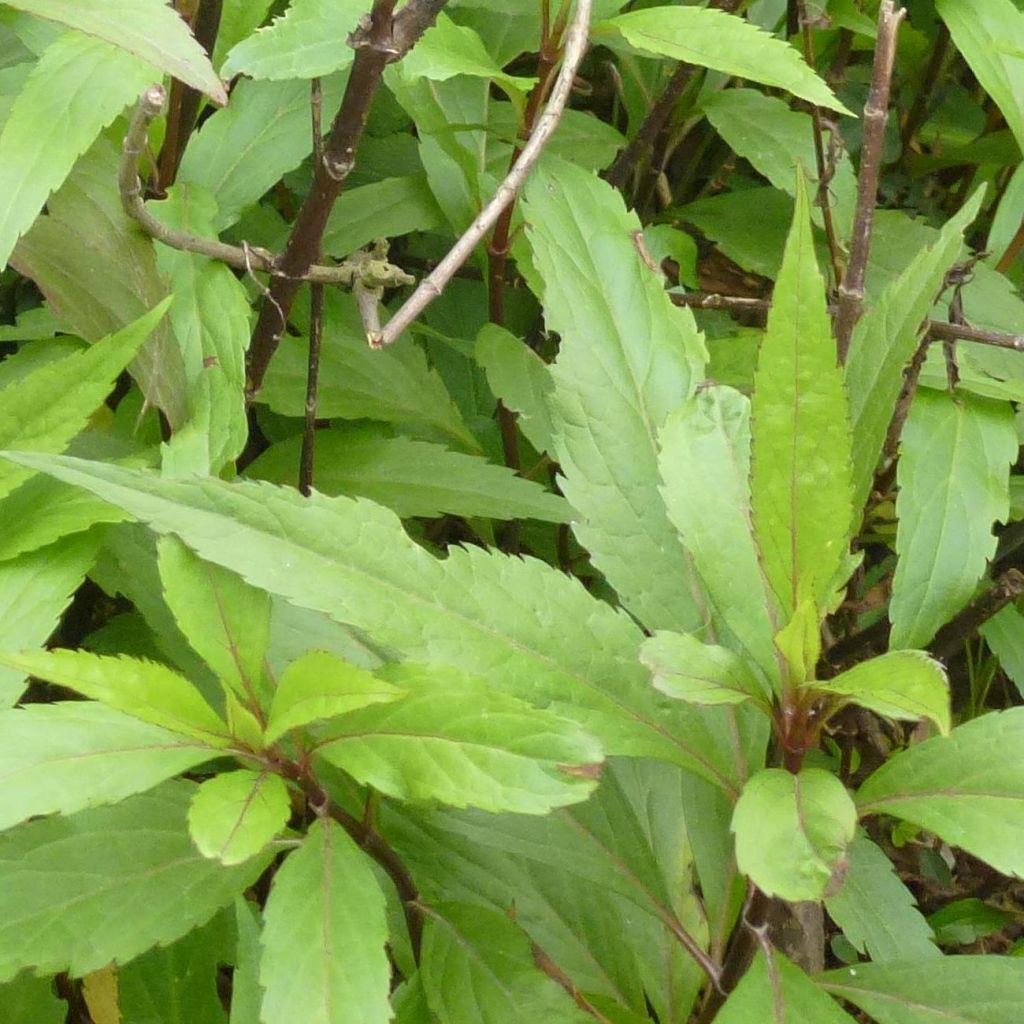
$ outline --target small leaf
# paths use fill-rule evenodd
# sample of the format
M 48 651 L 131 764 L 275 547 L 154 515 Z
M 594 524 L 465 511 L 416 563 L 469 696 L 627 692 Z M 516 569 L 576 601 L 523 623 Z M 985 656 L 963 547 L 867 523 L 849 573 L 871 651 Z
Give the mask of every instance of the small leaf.
M 805 768 L 797 776 L 781 768 L 760 770 L 748 781 L 735 807 L 732 829 L 736 837 L 736 854 L 739 867 L 765 894 L 791 901 L 820 900 L 841 876 L 845 866 L 844 854 L 855 833 L 857 818 L 856 806 L 839 779 L 823 769 Z
M 374 704 L 394 702 L 404 696 L 405 691 L 327 652 L 312 651 L 293 662 L 286 668 L 278 683 L 265 732 L 267 743 L 274 743 L 286 732 L 318 720 L 328 719 Z
M 950 704 L 948 680 L 943 666 L 923 651 L 893 651 L 881 656 L 867 660 L 831 679 L 815 683 L 814 688 L 850 697 L 854 703 L 891 718 L 906 720 L 924 718 L 934 722 L 943 736 L 950 732 Z
M 977 898 L 955 900 L 929 916 L 928 923 L 935 931 L 935 941 L 941 945 L 969 945 L 1000 932 L 1015 922 L 1015 915 Z
M 216 775 L 202 783 L 195 792 L 188 814 L 189 829 L 193 840 L 204 856 L 217 860 L 226 865 L 240 864 L 259 853 L 284 827 L 291 812 L 288 790 L 281 777 L 271 772 L 242 769 Z
M 37 977 L 22 973 L 16 980 L 0 986 L 0 1004 L 3 1008 L 5 1024 L 64 1024 L 69 1006 L 55 994 L 53 979 L 46 977 Z M 94 1024 L 119 1024 L 119 1021 L 102 1020 L 98 1015 L 92 1014 Z

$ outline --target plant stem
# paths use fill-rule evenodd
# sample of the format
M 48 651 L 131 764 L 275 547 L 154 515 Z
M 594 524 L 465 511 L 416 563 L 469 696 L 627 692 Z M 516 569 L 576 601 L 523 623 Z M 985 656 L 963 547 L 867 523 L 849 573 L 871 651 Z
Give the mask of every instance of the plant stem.
M 912 105 L 904 121 L 901 132 L 902 150 L 905 155 L 911 143 L 925 120 L 928 110 L 929 103 L 933 94 L 949 49 L 950 39 L 949 31 L 944 22 L 940 22 L 932 52 L 921 85 L 917 91 Z
M 1018 569 L 1009 569 L 998 577 L 990 588 L 965 607 L 945 625 L 939 629 L 929 646 L 929 650 L 937 659 L 944 660 L 956 654 L 964 642 L 976 636 L 981 626 L 1024 594 L 1024 575 Z

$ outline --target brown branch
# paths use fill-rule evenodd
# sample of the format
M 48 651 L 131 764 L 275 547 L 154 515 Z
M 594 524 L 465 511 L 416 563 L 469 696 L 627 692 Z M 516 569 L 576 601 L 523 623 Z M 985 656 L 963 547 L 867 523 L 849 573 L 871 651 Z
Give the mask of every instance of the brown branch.
M 864 112 L 864 127 L 856 209 L 846 272 L 838 288 L 838 306 L 835 322 L 838 361 L 845 363 L 854 327 L 861 316 L 864 298 L 864 286 L 883 151 L 884 138 L 898 29 L 906 10 L 894 11 L 893 0 L 882 0 L 879 10 L 878 32 L 872 83 Z
M 248 393 L 257 392 L 282 334 L 297 291 L 317 258 L 328 218 L 353 167 L 372 104 L 387 66 L 403 57 L 412 48 L 445 5 L 446 0 L 410 0 L 397 15 L 393 12 L 398 0 L 377 0 L 348 40 L 356 52 L 343 99 L 331 127 L 322 159 L 315 163 L 312 185 L 295 221 L 283 253 L 276 262 L 270 299 L 262 304 L 249 349 Z
M 954 656 L 965 641 L 975 636 L 982 625 L 1024 594 L 1024 575 L 1018 569 L 1009 569 L 997 578 L 991 587 L 961 610 L 953 619 L 939 629 L 929 646 L 931 653 L 941 661 Z
M 930 58 L 920 87 L 917 89 L 913 103 L 904 121 L 901 132 L 902 149 L 905 155 L 910 145 L 926 118 L 929 103 L 933 94 L 949 49 L 950 41 L 949 31 L 944 22 L 940 22 Z

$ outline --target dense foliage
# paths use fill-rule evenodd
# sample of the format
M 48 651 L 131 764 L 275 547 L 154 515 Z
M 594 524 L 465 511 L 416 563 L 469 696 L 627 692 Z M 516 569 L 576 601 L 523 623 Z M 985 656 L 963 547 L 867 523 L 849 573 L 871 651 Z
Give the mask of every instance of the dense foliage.
M 1024 476 L 1017 474 L 1024 395 L 1024 1 L 1012 0 L 717 0 L 10 0 L 0 4 L 0 523 L 0 1020 L 5 1024 L 585 1024 L 1011 1023 L 1024 1004 Z

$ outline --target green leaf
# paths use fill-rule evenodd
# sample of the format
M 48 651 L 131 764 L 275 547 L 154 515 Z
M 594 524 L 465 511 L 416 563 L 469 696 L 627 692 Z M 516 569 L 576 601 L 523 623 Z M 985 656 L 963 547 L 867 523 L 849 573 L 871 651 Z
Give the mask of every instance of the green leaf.
M 230 1016 L 230 1024 L 258 1024 L 260 1007 L 263 994 L 259 982 L 261 916 L 258 908 L 241 896 L 235 900 L 235 917 L 238 939 L 234 962 Z
M 1009 510 L 1008 480 L 1010 467 L 1017 460 L 1019 444 L 1011 405 L 967 395 L 955 397 L 922 389 L 917 393 L 903 430 L 897 477 L 899 491 L 895 508 L 899 519 L 896 541 L 898 561 L 893 580 L 889 615 L 892 625 L 890 648 L 924 647 L 937 630 L 970 599 L 996 548 L 993 521 L 1007 521 Z
M 752 964 L 715 1018 L 715 1024 L 853 1024 L 853 1019 L 815 985 L 804 972 L 794 965 L 776 950 L 772 950 L 770 960 L 759 950 Z
M 0 831 L 34 816 L 54 813 L 69 814 L 101 804 L 113 803 L 150 788 L 215 756 L 217 751 L 94 702 L 61 702 L 0 711 L 0 783 L 6 796 L 0 808 Z
M 980 632 L 993 654 L 998 658 L 1001 668 L 1014 684 L 1020 694 L 1024 694 L 1024 616 L 1015 605 L 1009 605 L 980 627 Z
M 551 158 L 529 180 L 525 213 L 536 272 L 542 281 L 547 328 L 561 334 L 559 357 L 551 371 L 554 389 L 550 404 L 563 492 L 580 517 L 573 530 L 627 607 L 646 627 L 693 631 L 706 619 L 685 552 L 667 516 L 658 485 L 657 434 L 670 413 L 693 392 L 705 360 L 704 343 L 689 312 L 674 308 L 659 278 L 643 263 L 633 237 L 641 229 L 639 220 L 625 209 L 621 196 L 589 172 Z
M 921 248 L 902 272 L 891 280 L 875 303 L 870 304 L 854 330 L 844 373 L 849 396 L 849 409 L 851 426 L 854 492 L 853 507 L 859 517 L 870 493 L 875 471 L 903 382 L 903 371 L 917 348 L 921 327 L 931 310 L 946 273 L 957 260 L 963 247 L 962 234 L 977 215 L 984 193 L 979 189 L 954 217 L 949 219 L 931 245 Z
M 933 941 L 932 928 L 916 906 L 914 896 L 898 877 L 891 861 L 865 834 L 859 833 L 850 844 L 847 855 L 848 866 L 839 891 L 826 898 L 825 904 L 829 915 L 858 952 L 865 953 L 875 962 L 936 958 L 942 954 Z
M 939 969 L 933 959 L 895 964 L 863 963 L 825 973 L 815 980 L 828 992 L 861 1008 L 880 1024 L 1003 1024 L 1016 1019 L 1024 1002 L 1024 959 L 991 955 L 945 957 Z
M 379 430 L 357 428 L 350 430 L 324 430 L 317 433 L 313 478 L 316 489 L 324 493 L 367 497 L 394 510 L 400 517 L 453 515 L 500 519 L 536 519 L 548 522 L 567 522 L 572 511 L 562 497 L 545 490 L 537 483 L 519 477 L 507 467 L 496 465 L 479 456 L 452 451 L 439 444 L 402 437 L 383 437 Z M 280 483 L 294 482 L 303 439 L 296 437 L 272 446 L 251 465 L 247 475 Z
M 221 68 L 226 54 L 244 39 L 251 35 L 265 20 L 268 12 L 273 4 L 273 0 L 223 0 L 220 23 L 213 55 L 214 67 Z
M 262 851 L 287 823 L 291 810 L 288 789 L 280 776 L 271 772 L 241 769 L 216 775 L 202 783 L 195 792 L 188 814 L 189 831 L 195 844 L 203 855 L 229 866 L 242 863 Z
M 792 228 L 786 246 L 757 367 L 751 413 L 753 424 L 751 492 L 754 523 L 765 575 L 780 605 L 782 621 L 788 621 L 806 598 L 821 612 L 830 602 L 847 552 L 851 517 L 850 446 L 846 397 L 839 368 L 825 298 L 825 284 L 816 264 L 806 190 L 800 183 Z
M 475 806 L 488 811 L 538 814 L 585 799 L 593 790 L 602 754 L 599 746 L 570 721 L 489 688 L 485 682 L 449 668 L 406 665 L 380 670 L 386 680 L 409 692 L 399 701 L 363 707 L 335 720 L 319 736 L 317 754 L 385 795 L 412 801 L 437 800 L 455 807 Z
M 1009 925 L 1015 923 L 1015 915 L 977 898 L 966 898 L 949 903 L 929 916 L 928 923 L 935 931 L 935 941 L 941 945 L 968 945 L 1001 932 Z
M 549 1024 L 583 1024 L 594 1019 L 576 1006 L 567 992 L 538 968 L 529 938 L 508 915 L 478 905 L 445 903 L 431 905 L 424 930 L 420 975 L 428 1003 L 440 1024 L 464 1024 L 471 1021 L 481 1024 L 506 1024 L 518 1020 L 542 1020 Z
M 226 726 L 187 679 L 160 663 L 125 657 L 100 656 L 81 650 L 60 649 L 49 651 L 14 653 L 0 651 L 0 663 L 74 690 L 145 722 L 194 738 L 215 747 L 226 747 L 230 741 Z
M 314 822 L 301 848 L 289 856 L 277 873 L 266 905 L 260 980 L 265 990 L 261 1019 L 266 1024 L 385 1024 L 392 1017 L 388 999 L 391 972 L 384 946 L 387 935 L 384 898 L 367 859 L 339 825 L 327 819 Z
M 847 696 L 855 703 L 882 715 L 901 720 L 927 719 L 935 723 L 941 733 L 946 736 L 951 728 L 949 685 L 944 667 L 925 652 L 908 650 L 891 652 L 863 662 L 831 679 L 814 683 L 815 689 Z
M 373 704 L 389 703 L 404 697 L 405 691 L 325 651 L 311 651 L 289 665 L 282 674 L 275 692 L 265 732 L 267 743 L 274 743 L 287 731 L 307 725 L 312 722 L 336 717 Z
M 352 61 L 354 53 L 347 39 L 367 9 L 362 0 L 293 0 L 284 15 L 273 20 L 270 25 L 256 31 L 231 49 L 221 69 L 221 76 L 227 80 L 240 73 L 256 79 L 306 79 L 324 76 L 347 67 Z
M 1024 99 L 1021 94 L 1021 55 L 1024 50 L 1024 14 L 1009 0 L 936 0 L 936 11 L 946 23 L 953 41 L 981 85 L 999 108 L 1019 145 L 1024 149 Z
M 0 1004 L 3 1008 L 5 1024 L 64 1024 L 68 1010 L 68 1005 L 55 994 L 53 979 L 22 974 L 16 980 L 0 987 Z
M 154 77 L 153 69 L 117 47 L 75 31 L 61 34 L 44 53 L 14 101 L 0 138 L 0 267 L 6 264 L 18 238 L 31 226 L 49 196 L 65 179 L 78 157 L 92 144 L 97 134 L 137 98 Z
M 270 635 L 271 597 L 264 591 L 250 586 L 236 574 L 199 558 L 175 536 L 162 537 L 158 546 L 158 565 L 165 601 L 190 645 L 239 699 L 257 708 L 261 696 L 265 657 Z
M 271 859 L 264 856 L 232 869 L 205 859 L 191 843 L 185 816 L 195 785 L 185 782 L 170 782 L 148 793 L 137 795 L 114 806 L 83 811 L 75 815 L 28 822 L 0 836 L 0 980 L 6 980 L 28 966 L 47 974 L 65 970 L 77 977 L 113 962 L 125 963 L 154 945 L 170 943 L 207 919 L 257 879 Z
M 1024 854 L 1019 839 L 1024 823 L 1024 708 L 1013 708 L 1007 711 L 983 715 L 955 728 L 948 737 L 936 737 L 913 746 L 892 758 L 865 780 L 856 797 L 860 814 L 886 814 L 909 821 L 974 854 L 1005 874 L 1024 874 Z
M 767 707 L 768 692 L 751 667 L 732 651 L 726 648 L 706 644 L 691 634 L 658 631 L 641 645 L 640 661 L 652 671 L 654 687 L 672 697 L 698 704 L 736 704 L 751 699 Z
M 783 89 L 811 103 L 846 114 L 850 112 L 805 62 L 794 48 L 764 32 L 742 18 L 713 9 L 660 6 L 620 15 L 594 26 L 593 37 L 595 42 L 614 46 L 618 35 L 631 47 L 647 55 L 662 56 L 723 72 L 729 75 Z
M 857 815 L 856 807 L 840 780 L 825 770 L 807 767 L 795 775 L 783 769 L 771 768 L 757 772 L 747 783 L 735 807 L 732 825 L 736 838 L 736 855 L 739 868 L 765 893 L 792 902 L 821 899 L 841 877 L 846 849 L 855 834 Z
M 9 0 L 7 6 L 54 21 L 106 41 L 141 58 L 153 66 L 204 93 L 220 104 L 227 102 L 227 94 L 202 48 L 190 33 L 184 21 L 161 0 Z
M 750 505 L 750 404 L 746 397 L 729 388 L 714 386 L 703 389 L 671 415 L 661 432 L 659 464 L 664 484 L 661 489 L 670 519 L 676 527 L 693 562 L 710 605 L 713 630 L 719 643 L 731 648 L 755 665 L 765 679 L 775 682 L 778 678 L 773 619 L 776 612 L 762 573 L 752 527 Z M 703 482 L 699 488 L 692 484 L 697 478 Z

